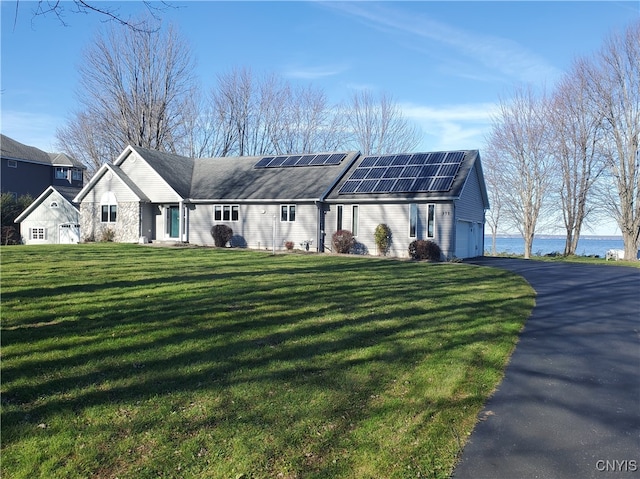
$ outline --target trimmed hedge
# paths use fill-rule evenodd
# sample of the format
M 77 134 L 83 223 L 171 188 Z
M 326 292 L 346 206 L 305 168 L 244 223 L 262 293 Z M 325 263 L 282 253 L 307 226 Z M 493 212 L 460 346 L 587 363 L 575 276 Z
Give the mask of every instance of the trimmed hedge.
M 219 224 L 213 226 L 211 230 L 211 234 L 214 240 L 215 247 L 225 247 L 228 242 L 232 239 L 233 235 L 233 230 L 228 226 L 223 224 Z
M 351 231 L 342 229 L 335 232 L 332 236 L 332 242 L 334 249 L 336 253 L 348 254 L 352 248 L 355 244 L 355 240 L 353 235 Z
M 438 244 L 430 240 L 415 240 L 409 244 L 409 256 L 415 260 L 419 260 L 440 261 L 442 257 L 442 251 Z

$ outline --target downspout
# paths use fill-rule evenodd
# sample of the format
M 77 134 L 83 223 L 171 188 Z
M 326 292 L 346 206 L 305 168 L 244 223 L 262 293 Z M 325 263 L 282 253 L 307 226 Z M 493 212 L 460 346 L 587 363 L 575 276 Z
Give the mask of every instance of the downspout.
M 184 242 L 184 213 L 185 215 L 184 208 L 184 201 L 180 199 L 179 204 L 179 238 L 181 242 Z

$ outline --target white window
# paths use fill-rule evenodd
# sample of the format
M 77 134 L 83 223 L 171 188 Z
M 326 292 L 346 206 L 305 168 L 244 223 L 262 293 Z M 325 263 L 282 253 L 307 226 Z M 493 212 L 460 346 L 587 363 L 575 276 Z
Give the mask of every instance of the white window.
M 358 236 L 359 216 L 359 209 L 358 205 L 353 205 L 352 208 L 352 231 L 353 236 Z
M 281 222 L 295 222 L 296 212 L 296 206 L 294 205 L 281 205 Z
M 117 218 L 117 203 L 115 195 L 111 192 L 107 192 L 102 195 L 101 202 L 101 222 L 106 223 L 115 223 Z
M 83 179 L 82 170 L 78 169 L 73 169 L 72 172 L 72 180 L 75 180 L 80 181 Z
M 29 238 L 32 240 L 46 240 L 47 232 L 47 228 L 30 228 L 29 231 Z
M 8 160 L 7 166 L 10 168 L 17 168 L 17 161 L 15 160 Z
M 409 238 L 415 238 L 417 235 L 418 212 L 418 204 L 410 204 L 409 227 Z
M 67 179 L 67 168 L 57 167 L 55 169 L 55 178 L 58 179 Z
M 56 201 L 52 201 L 50 204 L 50 208 L 58 208 L 59 206 L 57 202 Z
M 435 205 L 431 204 L 430 203 L 427 207 L 428 210 L 427 215 L 427 235 L 430 239 L 434 237 L 435 229 Z
M 214 205 L 214 221 L 228 221 L 235 222 L 239 221 L 239 205 Z

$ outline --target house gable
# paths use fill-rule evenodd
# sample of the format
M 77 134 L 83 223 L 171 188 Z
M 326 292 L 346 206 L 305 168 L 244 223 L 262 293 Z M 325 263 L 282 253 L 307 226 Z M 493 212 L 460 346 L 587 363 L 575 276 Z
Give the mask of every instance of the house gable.
M 181 201 L 188 198 L 193 170 L 193 160 L 182 156 L 159 152 L 138 147 L 128 146 L 114 164 L 130 179 L 132 183 L 138 186 L 143 193 L 152 203 L 172 203 Z
M 15 222 L 20 223 L 29 219 L 44 220 L 48 221 L 57 219 L 64 222 L 71 221 L 74 214 L 76 223 L 78 220 L 79 210 L 69 199 L 68 197 L 60 192 L 54 187 L 50 186 L 35 200 L 16 218 Z
M 74 200 L 77 203 L 87 202 L 92 203 L 99 203 L 102 197 L 105 193 L 112 192 L 119 202 L 150 201 L 148 199 L 135 183 L 133 183 L 116 165 L 104 164 L 98 171 L 91 180 L 80 192 Z

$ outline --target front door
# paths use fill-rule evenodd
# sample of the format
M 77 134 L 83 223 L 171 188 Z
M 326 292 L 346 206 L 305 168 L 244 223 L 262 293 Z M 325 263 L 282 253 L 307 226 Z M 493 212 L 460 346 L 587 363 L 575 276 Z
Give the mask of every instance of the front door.
M 168 232 L 170 238 L 179 238 L 179 232 L 180 228 L 179 221 L 179 206 L 170 206 L 168 210 Z

